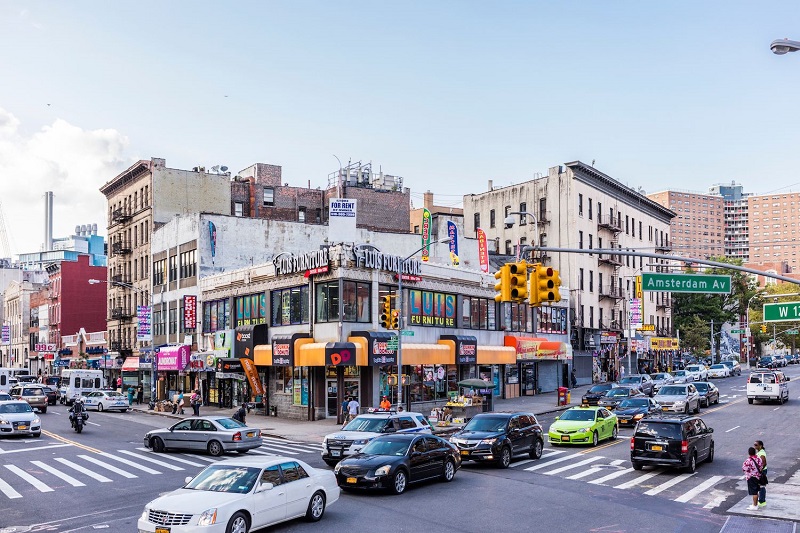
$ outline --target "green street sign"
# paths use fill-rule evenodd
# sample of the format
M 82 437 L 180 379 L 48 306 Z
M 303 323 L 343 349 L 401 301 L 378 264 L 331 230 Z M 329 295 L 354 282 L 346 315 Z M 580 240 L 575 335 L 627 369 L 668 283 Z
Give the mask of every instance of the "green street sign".
M 794 329 L 790 329 L 792 330 L 788 330 L 784 331 L 784 334 L 791 335 L 796 335 L 798 334 L 798 330 Z
M 731 329 L 731 334 L 743 334 L 747 331 L 744 329 Z
M 402 332 L 401 330 L 401 335 L 406 336 L 414 336 L 414 331 L 410 330 L 403 330 Z
M 800 302 L 784 302 L 782 303 L 771 303 L 763 305 L 763 320 L 766 322 L 775 322 L 796 321 L 800 320 Z
M 396 349 L 398 345 L 398 341 L 396 336 L 391 338 L 386 341 L 387 348 L 392 349 Z
M 646 292 L 704 293 L 717 294 L 729 294 L 731 290 L 731 277 L 726 275 L 690 274 L 656 273 L 642 272 L 642 290 Z

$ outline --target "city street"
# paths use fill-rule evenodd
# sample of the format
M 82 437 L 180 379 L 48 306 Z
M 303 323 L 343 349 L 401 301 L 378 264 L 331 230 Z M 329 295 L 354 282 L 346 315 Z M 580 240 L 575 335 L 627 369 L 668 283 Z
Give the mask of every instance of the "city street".
M 517 459 L 507 471 L 467 462 L 451 484 L 432 483 L 414 488 L 400 497 L 383 494 L 345 494 L 328 512 L 320 525 L 295 521 L 273 529 L 277 531 L 349 530 L 354 531 L 416 531 L 433 527 L 443 531 L 482 531 L 519 526 L 521 520 L 549 529 L 641 531 L 720 531 L 726 519 L 726 510 L 746 495 L 740 466 L 753 439 L 764 440 L 770 461 L 770 478 L 778 482 L 796 471 L 799 448 L 784 429 L 795 422 L 800 404 L 800 367 L 787 367 L 792 401 L 786 404 L 747 404 L 745 390 L 747 375 L 716 380 L 721 393 L 720 405 L 700 410 L 705 422 L 715 430 L 716 457 L 712 464 L 702 463 L 695 474 L 649 468 L 633 472 L 628 459 L 631 428 L 621 428 L 619 438 L 594 448 L 546 446 L 542 460 Z M 40 439 L 0 440 L 0 531 L 91 531 L 99 528 L 122 532 L 136 532 L 136 521 L 147 501 L 182 484 L 184 478 L 218 459 L 203 455 L 187 453 L 154 454 L 142 446 L 141 437 L 149 428 L 171 425 L 172 418 L 141 413 L 92 413 L 83 434 L 71 431 L 64 406 L 56 406 L 43 415 L 44 433 Z M 250 453 L 291 455 L 326 469 L 319 457 L 319 442 L 302 443 L 267 437 L 262 448 Z M 557 413 L 548 413 L 538 417 L 546 430 Z

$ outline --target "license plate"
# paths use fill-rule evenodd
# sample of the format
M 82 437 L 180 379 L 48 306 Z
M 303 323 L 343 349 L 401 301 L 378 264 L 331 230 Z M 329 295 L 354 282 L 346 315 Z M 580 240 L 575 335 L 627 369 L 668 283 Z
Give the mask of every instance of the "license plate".
M 626 419 L 621 419 L 620 422 L 621 423 L 626 424 L 624 423 L 628 423 L 628 420 Z
M 567 435 L 562 435 L 561 437 L 561 441 L 565 441 L 568 442 L 570 441 L 570 437 Z
M 166 527 L 156 527 L 155 532 L 156 533 L 170 533 L 170 528 Z
M 663 411 L 667 411 L 670 409 L 667 407 L 663 407 L 662 409 Z
M 664 448 L 660 445 L 652 445 L 651 447 L 651 451 L 662 451 L 663 449 Z
M 28 426 L 26 425 L 19 425 L 18 428 L 20 430 L 27 430 L 28 428 Z
M 354 484 L 357 483 L 357 478 L 353 477 L 348 477 L 346 480 L 346 482 L 350 484 Z
M 469 455 L 470 452 L 467 450 L 462 450 L 461 453 L 461 455 L 465 455 L 463 456 Z
M 331 454 L 332 457 L 337 457 L 341 456 L 341 451 L 339 450 L 331 450 L 330 454 Z

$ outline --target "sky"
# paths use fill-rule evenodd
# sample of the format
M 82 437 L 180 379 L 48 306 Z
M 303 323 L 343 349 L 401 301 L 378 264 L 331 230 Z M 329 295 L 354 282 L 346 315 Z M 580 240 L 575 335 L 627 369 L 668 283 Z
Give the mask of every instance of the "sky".
M 460 206 L 462 195 L 487 191 L 489 179 L 498 187 L 529 180 L 559 164 L 579 159 L 629 186 L 651 192 L 671 188 L 705 192 L 710 185 L 735 181 L 754 193 L 800 189 L 800 54 L 772 55 L 768 45 L 776 38 L 800 39 L 800 3 L 793 1 L 626 1 L 316 1 L 35 1 L 4 0 L 0 5 L 0 205 L 12 254 L 40 251 L 44 237 L 44 193 L 54 191 L 54 237 L 71 236 L 76 225 L 97 223 L 105 235 L 106 203 L 98 188 L 139 159 L 164 158 L 170 168 L 225 165 L 234 173 L 259 161 L 282 166 L 285 183 L 324 187 L 340 161 L 370 161 L 386 173 L 403 177 L 415 207 L 421 206 L 424 191 L 432 191 L 436 205 Z

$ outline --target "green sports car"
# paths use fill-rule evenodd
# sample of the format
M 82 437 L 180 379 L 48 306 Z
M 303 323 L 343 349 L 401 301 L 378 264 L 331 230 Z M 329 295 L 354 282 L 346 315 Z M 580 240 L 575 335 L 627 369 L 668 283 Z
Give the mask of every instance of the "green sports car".
M 567 410 L 553 422 L 548 431 L 549 442 L 553 445 L 568 444 L 591 444 L 595 447 L 599 441 L 607 438 L 616 439 L 618 430 L 617 416 L 604 407 L 583 405 L 578 407 L 574 407 Z

